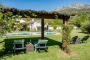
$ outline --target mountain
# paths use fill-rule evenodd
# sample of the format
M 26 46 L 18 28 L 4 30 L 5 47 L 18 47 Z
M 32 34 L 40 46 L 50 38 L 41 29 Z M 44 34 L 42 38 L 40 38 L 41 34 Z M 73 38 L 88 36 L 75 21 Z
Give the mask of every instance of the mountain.
M 63 13 L 72 13 L 85 12 L 90 12 L 90 5 L 88 4 L 76 3 L 66 6 L 64 6 L 61 8 L 59 7 L 51 11 L 55 11 Z

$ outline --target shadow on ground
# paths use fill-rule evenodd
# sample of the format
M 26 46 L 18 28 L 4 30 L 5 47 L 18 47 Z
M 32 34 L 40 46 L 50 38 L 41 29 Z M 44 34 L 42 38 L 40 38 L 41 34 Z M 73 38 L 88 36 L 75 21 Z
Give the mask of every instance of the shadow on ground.
M 77 32 L 79 33 L 90 34 L 90 33 L 86 32 Z
M 2 46 L 5 47 L 1 50 L 0 51 L 0 58 L 3 58 L 5 56 L 10 56 L 11 57 L 12 56 L 12 52 L 13 44 L 14 40 L 18 40 L 23 39 L 25 40 L 25 43 L 23 44 L 27 44 L 27 41 L 28 43 L 31 39 L 32 43 L 35 42 L 39 41 L 37 40 L 41 38 L 39 37 L 33 37 L 31 38 L 8 38 L 3 40 L 5 41 L 0 42 L 0 43 L 4 42 L 5 44 Z M 56 45 L 61 46 L 61 42 L 50 39 L 45 37 L 45 39 L 49 40 L 48 41 L 47 45 L 50 46 Z

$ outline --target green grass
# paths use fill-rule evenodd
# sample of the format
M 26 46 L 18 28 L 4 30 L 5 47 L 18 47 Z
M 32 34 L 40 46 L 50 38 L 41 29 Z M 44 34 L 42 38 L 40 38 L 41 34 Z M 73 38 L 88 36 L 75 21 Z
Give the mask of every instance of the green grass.
M 28 40 L 29 42 L 31 38 L 32 42 L 38 41 L 39 38 L 40 40 L 40 36 L 27 36 L 19 37 L 21 36 L 17 37 L 12 37 L 4 38 L 6 37 L 0 38 L 0 60 L 90 60 L 90 52 L 89 54 L 90 50 L 90 38 L 89 38 L 87 43 L 77 44 L 72 44 L 70 45 L 71 49 L 72 50 L 71 55 L 69 55 L 63 52 L 59 46 L 60 45 L 61 45 L 62 36 L 60 35 L 49 35 L 45 36 L 45 40 L 46 39 L 50 40 L 48 42 L 49 49 L 48 47 L 48 52 L 43 51 L 43 49 L 40 53 L 38 52 L 29 52 L 27 53 L 21 52 L 17 54 L 14 54 L 13 56 L 12 52 L 13 40 L 18 39 L 23 39 L 21 38 L 25 39 L 25 45 Z M 80 32 L 82 31 L 78 30 L 73 30 L 71 34 L 72 37 L 77 35 L 78 36 L 82 38 L 83 36 L 88 35 Z

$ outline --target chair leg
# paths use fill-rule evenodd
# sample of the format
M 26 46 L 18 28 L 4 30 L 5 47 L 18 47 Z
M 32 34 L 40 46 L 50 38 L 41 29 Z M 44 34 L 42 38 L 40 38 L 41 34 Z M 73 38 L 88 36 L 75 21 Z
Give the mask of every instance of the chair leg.
M 26 53 L 26 52 L 24 48 L 23 52 Z
M 48 48 L 47 46 L 46 48 L 46 52 L 47 52 Z
M 12 54 L 14 54 L 14 50 L 12 50 Z
M 37 52 L 37 48 L 35 48 L 35 52 Z
M 13 48 L 12 52 L 14 55 L 15 50 Z

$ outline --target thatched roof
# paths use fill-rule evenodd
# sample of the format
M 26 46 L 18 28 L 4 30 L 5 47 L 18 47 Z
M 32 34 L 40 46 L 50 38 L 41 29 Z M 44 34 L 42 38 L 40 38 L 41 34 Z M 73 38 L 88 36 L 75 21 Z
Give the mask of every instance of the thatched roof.
M 26 17 L 28 16 L 32 18 L 38 18 L 51 19 L 56 19 L 54 18 L 62 19 L 64 15 L 65 16 L 74 16 L 76 14 L 72 14 L 60 13 L 55 11 L 49 12 L 42 10 L 42 11 L 28 10 L 21 10 L 14 8 L 0 8 L 1 12 L 4 13 L 11 12 L 15 15 L 18 15 L 16 14 L 20 15 L 25 18 Z

